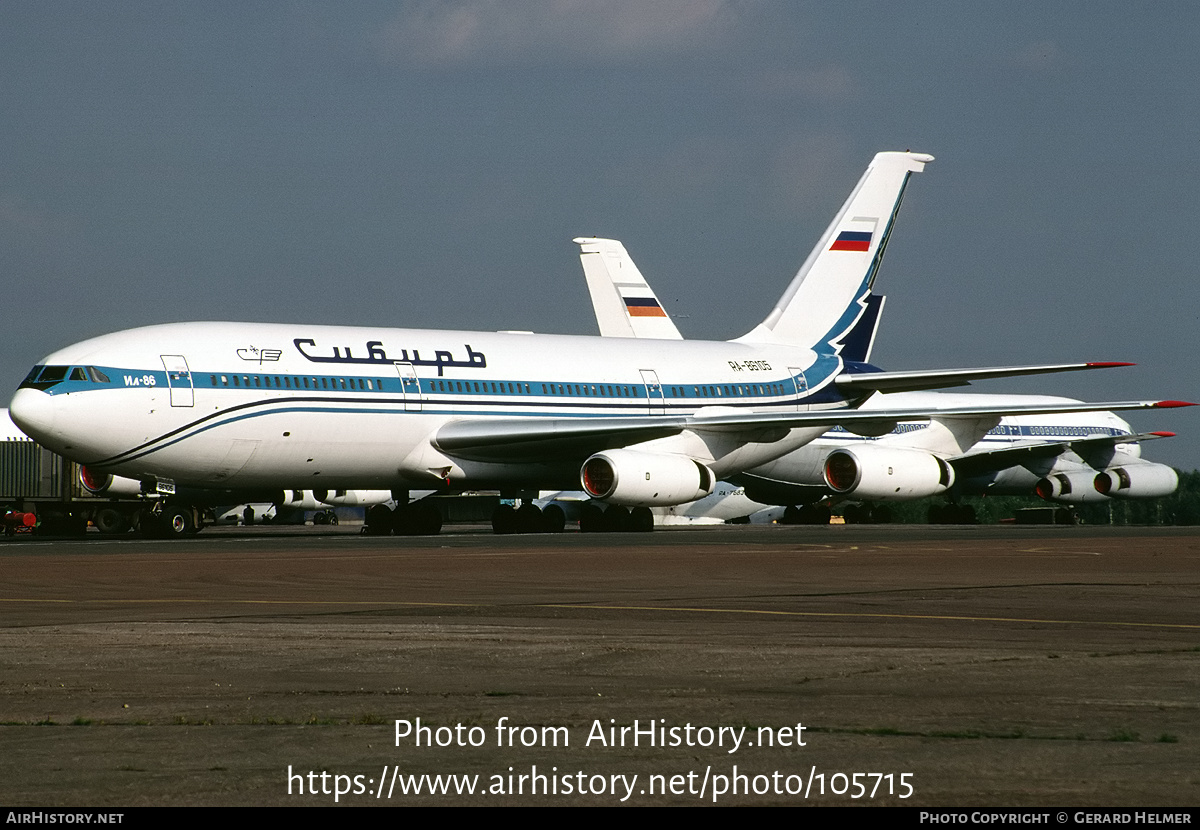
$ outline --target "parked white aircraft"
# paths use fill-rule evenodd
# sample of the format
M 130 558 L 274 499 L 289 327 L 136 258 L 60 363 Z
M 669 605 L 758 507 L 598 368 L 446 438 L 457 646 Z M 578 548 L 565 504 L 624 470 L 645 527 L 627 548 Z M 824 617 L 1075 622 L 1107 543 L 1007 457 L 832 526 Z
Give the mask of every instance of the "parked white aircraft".
M 30 372 L 10 404 L 13 420 L 39 443 L 96 470 L 151 482 L 168 496 L 180 486 L 209 488 L 568 489 L 579 481 L 595 499 L 632 506 L 677 505 L 706 496 L 718 480 L 769 463 L 837 426 L 881 435 L 897 422 L 922 419 L 1164 407 L 1177 402 L 1130 401 L 1093 404 L 858 408 L 874 391 L 931 388 L 975 379 L 1096 368 L 1088 364 L 890 373 L 857 371 L 841 357 L 842 340 L 869 308 L 866 299 L 906 181 L 932 157 L 908 152 L 877 155 L 770 315 L 745 336 L 729 342 L 655 341 L 523 334 L 238 323 L 180 323 L 134 329 L 90 339 L 49 355 Z
M 888 435 L 872 436 L 838 428 L 770 463 L 735 476 L 736 483 L 722 482 L 732 503 L 719 503 L 711 497 L 682 511 L 654 511 L 660 523 L 670 515 L 749 515 L 756 504 L 809 504 L 826 497 L 873 501 L 905 500 L 940 494 L 973 494 L 1038 495 L 1047 500 L 1075 504 L 1119 498 L 1147 498 L 1168 495 L 1177 488 L 1177 473 L 1170 467 L 1140 459 L 1140 441 L 1173 436 L 1169 431 L 1135 435 L 1129 424 L 1109 411 L 982 418 L 934 418 L 926 423 L 898 423 Z M 622 244 L 616 240 L 578 237 L 581 260 L 601 336 L 680 340 L 682 336 Z M 916 408 L 1025 403 L 1068 404 L 1077 402 L 1067 398 L 957 394 L 938 392 L 875 393 L 859 409 L 903 407 Z M 870 292 L 865 299 L 867 311 L 841 341 L 840 356 L 848 363 L 868 367 L 885 297 Z M 822 511 L 810 511 L 814 520 L 822 518 Z M 952 486 L 945 486 L 948 463 Z M 943 515 L 965 515 L 950 508 Z

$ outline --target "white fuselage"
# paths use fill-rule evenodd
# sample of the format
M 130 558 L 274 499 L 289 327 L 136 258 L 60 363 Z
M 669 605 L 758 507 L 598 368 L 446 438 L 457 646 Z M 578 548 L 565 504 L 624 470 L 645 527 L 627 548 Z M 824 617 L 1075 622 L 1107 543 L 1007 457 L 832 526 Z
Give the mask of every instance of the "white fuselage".
M 461 487 L 507 485 L 576 486 L 581 458 L 573 455 L 516 463 L 470 460 L 441 453 L 434 438 L 441 425 L 460 419 L 514 418 L 571 419 L 689 413 L 715 406 L 743 411 L 779 412 L 845 404 L 818 388 L 836 373 L 841 361 L 797 347 L 726 342 L 657 342 L 590 337 L 238 323 L 185 323 L 146 327 L 94 338 L 51 354 L 39 365 L 66 368 L 67 379 L 51 385 L 24 384 L 11 403 L 14 420 L 44 446 L 91 467 L 135 478 L 159 478 L 193 486 L 323 488 Z M 824 429 L 791 429 L 784 440 L 754 444 L 676 436 L 720 476 L 763 463 L 819 435 Z

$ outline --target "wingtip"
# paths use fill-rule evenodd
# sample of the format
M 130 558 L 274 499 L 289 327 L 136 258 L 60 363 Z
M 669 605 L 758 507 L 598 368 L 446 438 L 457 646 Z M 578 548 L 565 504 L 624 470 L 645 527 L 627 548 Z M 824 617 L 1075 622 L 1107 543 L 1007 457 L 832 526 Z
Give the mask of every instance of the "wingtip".
M 1165 401 L 1160 401 L 1154 404 L 1154 408 L 1174 408 L 1195 406 L 1199 404 L 1192 402 L 1181 401 L 1175 400 L 1169 400 Z
M 1090 368 L 1105 368 L 1116 367 L 1133 366 L 1137 364 L 1128 362 L 1110 362 L 1089 362 L 1085 365 Z
M 1149 433 L 1151 435 L 1162 438 L 1172 437 L 1176 437 L 1176 433 L 1168 431 L 1154 431 Z

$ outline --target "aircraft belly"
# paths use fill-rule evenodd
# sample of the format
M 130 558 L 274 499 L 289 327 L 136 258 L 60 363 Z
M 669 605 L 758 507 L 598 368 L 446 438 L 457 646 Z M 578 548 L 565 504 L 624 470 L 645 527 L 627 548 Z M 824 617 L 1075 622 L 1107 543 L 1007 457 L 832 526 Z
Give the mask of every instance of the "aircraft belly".
M 961 480 L 955 486 L 956 490 L 967 493 L 1003 495 L 1033 495 L 1038 481 L 1048 473 L 1051 467 L 1048 462 L 1030 467 L 1013 466 L 988 474 L 976 476 Z
M 195 430 L 181 440 L 161 439 L 162 446 L 116 468 L 138 476 L 153 475 L 196 486 L 324 488 L 395 487 L 401 479 L 401 461 L 413 451 L 414 436 L 426 436 L 443 419 L 413 414 L 350 414 L 331 421 L 326 414 L 299 412 L 275 412 Z
M 826 441 L 801 447 L 775 460 L 748 470 L 749 474 L 772 480 L 819 486 L 824 484 L 823 468 L 825 457 L 835 448 Z

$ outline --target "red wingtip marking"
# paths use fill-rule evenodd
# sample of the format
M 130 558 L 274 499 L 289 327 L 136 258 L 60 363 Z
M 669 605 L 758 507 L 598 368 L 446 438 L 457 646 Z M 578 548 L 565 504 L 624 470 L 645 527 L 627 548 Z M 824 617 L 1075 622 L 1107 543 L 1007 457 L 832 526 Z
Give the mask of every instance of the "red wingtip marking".
M 1159 437 L 1176 437 L 1176 433 L 1171 432 L 1167 431 L 1155 431 L 1148 434 L 1150 434 Z
M 1136 365 L 1135 363 L 1125 362 L 1090 362 L 1085 365 L 1091 368 L 1104 368 L 1113 367 L 1132 366 Z
M 1171 400 L 1159 401 L 1153 405 L 1157 408 L 1173 408 L 1193 406 L 1197 405 L 1196 403 L 1183 401 Z

